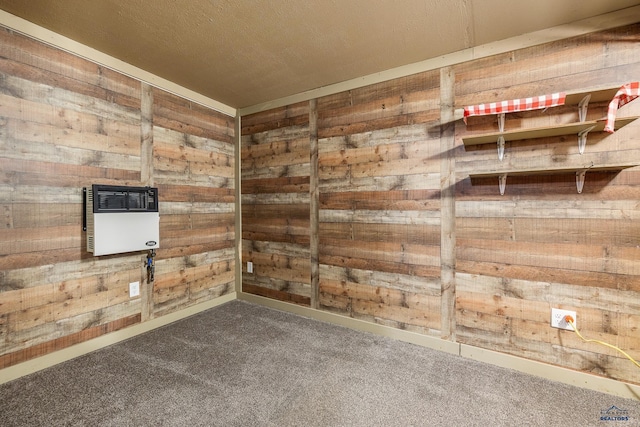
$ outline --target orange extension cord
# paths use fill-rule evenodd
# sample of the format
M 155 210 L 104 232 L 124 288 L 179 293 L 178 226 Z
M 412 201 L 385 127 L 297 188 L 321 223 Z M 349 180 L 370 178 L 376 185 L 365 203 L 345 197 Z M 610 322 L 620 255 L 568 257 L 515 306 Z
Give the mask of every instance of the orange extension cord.
M 621 353 L 625 356 L 638 367 L 640 368 L 640 364 L 624 351 L 619 348 L 615 346 L 602 341 L 591 339 L 585 339 L 580 333 L 575 325 L 574 320 L 570 315 L 565 316 L 565 321 L 572 327 L 574 331 L 583 341 L 588 342 L 597 343 L 613 349 Z

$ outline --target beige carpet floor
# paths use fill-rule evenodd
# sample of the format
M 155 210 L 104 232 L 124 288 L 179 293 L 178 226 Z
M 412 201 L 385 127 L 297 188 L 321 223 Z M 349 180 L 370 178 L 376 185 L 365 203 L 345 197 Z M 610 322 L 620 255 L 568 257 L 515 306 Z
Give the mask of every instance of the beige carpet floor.
M 0 426 L 495 426 L 568 426 L 640 426 L 640 402 L 578 388 L 378 336 L 360 332 L 239 301 L 233 301 L 193 317 L 0 386 Z M 602 421 L 603 412 L 615 406 L 630 419 L 621 421 Z

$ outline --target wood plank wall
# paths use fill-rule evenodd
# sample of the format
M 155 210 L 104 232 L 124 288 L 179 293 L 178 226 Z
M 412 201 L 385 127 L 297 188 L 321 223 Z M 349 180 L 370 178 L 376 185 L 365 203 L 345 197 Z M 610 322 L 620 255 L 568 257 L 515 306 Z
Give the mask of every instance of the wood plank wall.
M 242 134 L 241 142 L 243 265 L 242 291 L 308 306 L 311 302 L 310 226 L 310 161 L 309 102 L 297 104 L 244 117 L 241 122 Z M 253 262 L 253 273 L 247 273 L 247 262 Z
M 0 29 L 0 274 L 0 369 L 181 308 L 233 291 L 233 246 L 234 234 L 233 119 L 140 83 L 123 75 L 5 29 Z M 143 252 L 94 258 L 86 249 L 86 237 L 82 230 L 82 188 L 95 183 L 125 185 L 155 185 L 159 186 L 161 225 L 155 286 L 152 290 L 145 281 Z M 140 280 L 144 297 L 129 298 L 128 283 Z
M 305 264 L 307 253 L 319 253 L 319 308 L 343 315 L 625 381 L 640 383 L 640 375 L 631 362 L 606 347 L 581 342 L 573 333 L 549 328 L 551 307 L 577 310 L 578 325 L 585 335 L 617 345 L 640 358 L 638 331 L 640 320 L 640 166 L 616 173 L 588 172 L 583 194 L 577 194 L 574 174 L 510 177 L 504 197 L 499 195 L 497 179 L 471 180 L 468 174 L 492 167 L 498 161 L 495 145 L 464 149 L 462 136 L 497 129 L 496 117 L 451 122 L 452 107 L 565 91 L 574 92 L 601 86 L 617 86 L 640 79 L 640 28 L 639 24 L 506 53 L 317 99 L 318 164 L 309 166 L 302 161 L 314 156 L 307 152 L 307 104 L 298 104 L 243 117 L 243 198 L 244 258 L 258 262 L 256 273 L 243 275 L 244 291 L 309 304 L 290 295 L 302 295 L 280 271 Z M 560 164 L 640 162 L 639 120 L 613 134 L 590 134 L 586 152 L 579 155 L 576 137 L 559 137 L 507 145 L 506 163 L 547 167 Z M 507 129 L 577 121 L 576 108 L 559 108 L 507 116 Z M 315 217 L 306 184 L 317 165 L 319 212 Z M 605 117 L 606 103 L 589 106 L 589 119 Z M 621 108 L 620 115 L 640 115 L 640 100 Z M 308 248 L 308 234 L 318 226 L 317 248 Z M 312 272 L 300 268 L 299 284 Z
M 320 301 L 323 308 L 357 318 L 423 333 L 440 334 L 440 130 L 439 87 L 440 73 L 428 72 L 318 99 L 318 111 L 320 216 L 319 223 Z
M 549 327 L 551 307 L 577 310 L 578 325 L 583 335 L 619 346 L 640 357 L 640 338 L 637 330 L 640 319 L 640 166 L 617 173 L 587 173 L 583 194 L 577 194 L 574 175 L 557 175 L 509 178 L 504 196 L 499 195 L 496 179 L 471 183 L 468 174 L 496 163 L 495 145 L 475 150 L 456 149 L 456 168 L 458 179 L 456 202 L 457 262 L 457 335 L 460 342 L 636 383 L 640 383 L 640 372 L 626 359 L 607 347 L 583 343 L 576 335 Z M 460 106 L 560 91 L 576 92 L 587 88 L 607 85 L 616 86 L 640 79 L 640 24 L 570 39 L 455 66 L 456 104 Z M 585 154 L 579 155 L 576 137 L 543 139 L 519 144 L 507 144 L 504 162 L 549 166 L 592 162 L 596 165 L 621 162 L 640 164 L 640 122 L 636 121 L 612 135 L 602 133 L 589 135 Z M 509 129 L 578 121 L 576 107 L 552 109 L 542 112 L 508 115 L 505 127 Z M 460 136 L 498 126 L 493 118 L 458 125 L 456 133 Z M 588 119 L 599 119 L 606 115 L 606 105 L 590 105 Z M 640 105 L 632 103 L 619 110 L 619 116 L 639 115 Z
M 234 118 L 213 111 L 178 97 L 156 89 L 153 98 L 153 176 L 160 195 L 160 218 L 161 246 L 156 259 L 156 279 L 153 302 L 156 315 L 176 310 L 230 293 L 234 290 L 235 276 L 234 270 L 235 236 Z

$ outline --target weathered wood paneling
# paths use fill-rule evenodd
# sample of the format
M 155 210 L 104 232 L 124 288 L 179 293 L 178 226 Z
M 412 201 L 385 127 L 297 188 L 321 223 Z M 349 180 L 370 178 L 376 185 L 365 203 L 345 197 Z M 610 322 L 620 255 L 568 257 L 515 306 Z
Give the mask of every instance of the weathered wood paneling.
M 450 155 L 442 155 L 440 164 L 441 178 L 441 283 L 441 317 L 442 321 L 441 334 L 442 338 L 454 341 L 456 340 L 456 320 L 455 299 L 456 295 L 455 282 L 456 245 L 455 212 L 455 157 Z M 455 123 L 454 96 L 455 74 L 449 66 L 441 70 L 441 130 L 440 149 L 441 153 L 449 153 L 455 150 Z
M 636 337 L 640 318 L 639 303 L 640 169 L 636 167 L 617 172 L 587 172 L 583 194 L 577 194 L 574 174 L 508 177 L 505 196 L 499 194 L 497 178 L 470 179 L 468 175 L 499 167 L 552 169 L 567 165 L 640 163 L 639 120 L 612 134 L 590 133 L 585 153 L 580 155 L 575 135 L 507 143 L 505 159 L 498 164 L 495 144 L 463 148 L 464 136 L 497 131 L 497 117 L 471 117 L 467 125 L 454 119 L 454 110 L 464 106 L 562 91 L 575 92 L 627 83 L 640 77 L 640 24 L 625 27 L 489 57 L 317 99 L 318 151 L 317 171 L 319 204 L 317 240 L 320 309 L 548 363 L 640 384 L 636 368 L 613 350 L 581 342 L 576 335 L 549 327 L 551 307 L 576 310 L 580 328 L 586 335 L 612 343 L 640 357 L 640 340 Z M 253 259 L 265 273 L 244 275 L 245 291 L 300 303 L 301 288 L 292 280 L 304 260 L 312 261 L 316 245 L 311 224 L 313 195 L 308 165 L 299 163 L 314 156 L 304 151 L 311 136 L 296 132 L 308 113 L 303 103 L 245 117 L 243 163 L 245 259 Z M 506 130 L 577 122 L 577 107 L 565 106 L 507 115 Z M 589 104 L 587 120 L 605 117 L 607 102 Z M 619 116 L 640 115 L 640 100 L 622 107 Z M 279 269 L 286 264 L 287 275 Z
M 7 30 L 0 29 L 0 275 L 0 369 L 187 306 L 232 291 L 234 223 L 233 119 L 147 86 L 128 77 Z M 141 305 L 142 298 L 129 298 L 129 282 L 141 281 L 144 292 L 143 253 L 95 257 L 86 251 L 86 237 L 82 230 L 82 188 L 94 183 L 126 185 L 156 185 L 160 186 L 161 244 L 157 259 L 157 286 L 152 290 L 155 307 Z M 171 297 L 173 289 L 181 285 L 187 289 L 181 296 Z M 143 112 L 141 96 L 144 85 L 147 104 Z
M 438 336 L 441 324 L 440 309 L 440 180 L 439 73 L 430 72 L 318 99 L 319 154 L 318 159 L 320 203 L 319 221 L 320 303 L 322 308 L 357 318 Z
M 460 123 L 457 128 L 456 170 L 458 178 L 456 201 L 457 264 L 456 275 L 457 338 L 460 342 L 627 381 L 640 383 L 640 376 L 634 366 L 618 353 L 603 346 L 583 343 L 574 333 L 549 328 L 551 307 L 577 310 L 578 327 L 584 335 L 616 345 L 637 356 L 640 348 L 637 336 L 640 274 L 638 239 L 640 228 L 638 204 L 640 175 L 636 167 L 617 173 L 587 172 L 583 194 L 577 194 L 574 174 L 508 178 L 505 196 L 499 196 L 497 179 L 469 180 L 468 174 L 492 167 L 498 161 L 495 145 L 464 150 L 460 138 L 471 133 L 497 130 L 496 117 L 470 119 L 468 127 Z M 577 92 L 595 87 L 616 86 L 636 80 L 640 74 L 640 61 L 635 53 L 640 46 L 640 25 L 575 38 L 455 66 L 457 107 L 503 99 L 511 99 L 560 91 Z M 574 164 L 640 163 L 638 132 L 640 123 L 634 122 L 613 134 L 589 133 L 585 154 L 579 155 L 576 137 L 558 137 L 507 144 L 504 163 L 510 167 L 532 166 L 542 169 Z M 559 107 L 537 112 L 508 114 L 505 129 L 577 122 L 577 108 Z M 589 119 L 600 119 L 607 113 L 606 103 L 589 105 Z M 618 116 L 638 115 L 640 106 L 632 103 L 620 109 Z
M 310 218 L 310 155 L 309 102 L 305 102 L 248 116 L 242 118 L 242 203 L 243 269 L 242 290 L 246 292 L 304 305 L 311 305 Z M 253 273 L 247 273 L 246 262 L 253 262 Z
M 158 89 L 153 90 L 153 177 L 161 198 L 160 211 L 160 227 L 161 247 L 156 253 L 156 279 L 153 296 L 153 314 L 157 316 L 232 292 L 234 280 L 235 204 L 234 189 L 235 183 L 234 170 L 233 119 Z
M 0 201 L 4 217 L 0 238 L 0 368 L 5 367 L 140 321 L 140 301 L 128 297 L 128 282 L 140 280 L 139 256 L 93 258 L 86 250 L 81 214 L 82 188 L 95 182 L 136 184 L 140 183 L 140 84 L 129 78 L 5 30 L 0 30 L 2 58 L 0 62 Z

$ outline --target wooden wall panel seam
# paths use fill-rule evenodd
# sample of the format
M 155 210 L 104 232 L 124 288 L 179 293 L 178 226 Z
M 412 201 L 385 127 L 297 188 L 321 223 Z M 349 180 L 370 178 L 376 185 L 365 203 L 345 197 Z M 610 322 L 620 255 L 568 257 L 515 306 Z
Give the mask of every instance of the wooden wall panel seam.
M 310 268 L 311 292 L 310 301 L 311 307 L 317 309 L 320 305 L 320 291 L 319 282 L 320 278 L 319 261 L 319 224 L 320 220 L 319 209 L 319 188 L 318 165 L 318 118 L 317 99 L 312 99 L 309 103 L 309 141 L 310 163 L 310 179 L 309 183 L 310 205 L 310 224 L 309 228 L 310 240 Z

